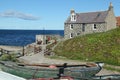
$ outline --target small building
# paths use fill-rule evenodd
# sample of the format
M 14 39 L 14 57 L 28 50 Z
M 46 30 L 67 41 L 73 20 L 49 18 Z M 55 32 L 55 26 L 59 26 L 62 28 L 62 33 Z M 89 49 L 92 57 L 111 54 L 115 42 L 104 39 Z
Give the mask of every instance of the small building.
M 36 35 L 36 44 L 43 44 L 54 43 L 54 42 L 59 40 L 62 39 L 62 36 L 58 35 Z
M 117 26 L 120 27 L 120 16 L 118 17 L 116 17 L 117 22 Z
M 36 35 L 36 43 L 39 44 L 46 44 L 46 35 Z
M 65 20 L 64 27 L 64 38 L 67 39 L 73 38 L 77 36 L 88 34 L 92 33 L 103 32 L 116 28 L 116 17 L 115 17 L 112 3 L 110 3 L 108 10 L 104 11 L 91 12 L 83 13 L 77 13 L 73 10 L 70 11 L 70 15 L 66 21 Z

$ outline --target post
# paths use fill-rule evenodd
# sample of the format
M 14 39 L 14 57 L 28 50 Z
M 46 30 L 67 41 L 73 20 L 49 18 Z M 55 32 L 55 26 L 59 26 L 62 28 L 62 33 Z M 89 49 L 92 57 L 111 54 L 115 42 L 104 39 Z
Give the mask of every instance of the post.
M 23 47 L 23 51 L 22 55 L 24 56 L 24 45 Z

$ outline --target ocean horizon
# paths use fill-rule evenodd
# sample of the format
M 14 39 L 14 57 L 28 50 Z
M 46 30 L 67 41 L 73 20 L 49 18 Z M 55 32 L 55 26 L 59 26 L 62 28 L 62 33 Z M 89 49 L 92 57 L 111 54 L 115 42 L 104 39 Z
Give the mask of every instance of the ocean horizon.
M 39 34 L 46 35 L 57 35 L 64 36 L 64 30 L 25 30 L 11 29 L 0 29 L 0 45 L 4 45 L 15 46 L 24 46 L 28 44 L 30 44 L 34 42 L 35 42 L 36 35 L 41 35 Z

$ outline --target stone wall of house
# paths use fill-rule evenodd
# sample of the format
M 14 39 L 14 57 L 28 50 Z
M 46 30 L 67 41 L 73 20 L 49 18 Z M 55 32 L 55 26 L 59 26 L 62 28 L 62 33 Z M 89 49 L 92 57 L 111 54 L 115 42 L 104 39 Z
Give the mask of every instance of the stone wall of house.
M 109 11 L 108 9 L 108 14 L 105 20 L 106 21 L 107 29 L 106 31 L 109 30 L 117 28 L 116 23 L 117 23 L 116 18 L 114 14 L 113 7 L 111 7 Z
M 64 38 L 67 39 L 72 38 L 70 36 L 72 32 L 73 36 L 74 37 L 82 35 L 94 33 L 99 32 L 105 32 L 106 30 L 106 23 L 95 23 L 93 24 L 85 24 L 85 27 L 84 32 L 82 28 L 83 28 L 83 24 L 73 24 L 73 28 L 71 30 L 70 25 L 72 24 L 65 24 L 64 27 Z M 93 25 L 96 24 L 96 29 L 93 29 Z
M 104 23 L 95 23 L 93 24 L 94 23 L 90 24 L 86 24 L 86 26 L 84 34 L 88 34 L 100 32 L 104 32 L 106 29 L 106 24 Z M 96 29 L 94 29 L 94 24 L 96 25 Z
M 73 24 L 73 29 L 70 28 L 70 25 L 72 24 L 65 24 L 64 27 L 64 37 L 65 39 L 69 39 L 70 37 L 71 32 L 72 33 L 74 38 L 76 35 L 80 35 L 82 31 L 80 30 L 82 30 L 81 25 L 82 24 Z

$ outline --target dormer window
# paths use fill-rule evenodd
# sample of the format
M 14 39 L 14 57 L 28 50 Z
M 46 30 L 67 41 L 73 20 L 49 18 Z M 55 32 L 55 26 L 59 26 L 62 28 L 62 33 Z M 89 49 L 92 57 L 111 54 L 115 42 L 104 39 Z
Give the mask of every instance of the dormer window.
M 76 15 L 74 10 L 71 10 L 71 21 L 76 21 Z
M 76 15 L 75 14 L 71 14 L 71 21 L 76 21 Z

